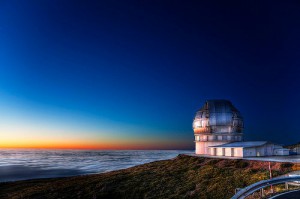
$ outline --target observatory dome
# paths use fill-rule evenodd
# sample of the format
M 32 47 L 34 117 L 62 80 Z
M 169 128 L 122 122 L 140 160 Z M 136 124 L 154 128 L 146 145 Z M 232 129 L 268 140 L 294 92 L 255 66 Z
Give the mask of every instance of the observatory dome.
M 242 133 L 244 125 L 243 123 L 243 119 L 239 111 L 234 107 L 230 101 L 226 100 L 207 100 L 201 109 L 197 111 L 193 123 L 193 129 L 195 134 L 217 134 L 222 133 L 220 134 Z

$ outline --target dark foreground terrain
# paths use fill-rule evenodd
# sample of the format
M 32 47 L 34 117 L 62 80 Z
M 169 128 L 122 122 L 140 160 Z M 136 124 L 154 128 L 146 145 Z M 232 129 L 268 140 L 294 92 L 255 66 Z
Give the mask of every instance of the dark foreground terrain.
M 185 155 L 180 155 L 174 159 L 170 160 L 159 161 L 137 166 L 127 169 L 100 174 L 62 178 L 20 181 L 0 184 L 0 198 L 10 199 L 23 198 L 37 198 L 41 199 L 48 198 L 54 199 L 65 198 L 86 198 L 90 199 L 107 198 L 126 198 L 130 199 L 137 198 L 204 198 L 217 199 L 230 198 L 234 193 L 235 188 L 240 187 L 244 187 L 255 182 L 268 178 L 269 175 L 267 162 L 240 160 L 216 159 L 197 157 L 193 157 Z M 295 170 L 296 166 L 290 163 L 272 163 L 273 176 L 281 175 L 290 171 Z
M 277 199 L 299 199 L 300 197 L 300 191 L 294 191 L 280 195 L 274 198 Z

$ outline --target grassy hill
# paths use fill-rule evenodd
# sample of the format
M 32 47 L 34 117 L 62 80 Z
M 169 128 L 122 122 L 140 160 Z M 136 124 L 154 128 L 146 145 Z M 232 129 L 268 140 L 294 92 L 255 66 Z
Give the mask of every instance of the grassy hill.
M 268 178 L 268 162 L 240 160 L 220 159 L 193 157 L 185 155 L 180 155 L 171 160 L 158 161 L 133 167 L 126 169 L 100 174 L 73 177 L 24 181 L 5 183 L 0 183 L 0 198 L 10 198 L 14 199 L 21 198 L 49 198 L 53 199 L 64 198 L 86 198 L 90 199 L 109 198 L 126 198 L 130 199 L 139 198 L 188 198 L 217 199 L 230 198 L 234 193 L 235 188 L 239 187 L 241 188 L 258 181 Z M 296 168 L 292 163 L 272 163 L 273 176 L 281 175 L 290 171 Z

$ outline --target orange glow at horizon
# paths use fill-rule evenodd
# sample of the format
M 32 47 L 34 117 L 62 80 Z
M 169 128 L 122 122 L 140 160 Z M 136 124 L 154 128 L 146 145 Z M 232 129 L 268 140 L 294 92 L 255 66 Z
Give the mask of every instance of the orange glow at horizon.
M 1 139 L 0 142 L 0 149 L 56 149 L 60 149 L 97 150 L 122 150 L 155 149 L 175 149 L 186 148 L 186 145 L 182 144 L 180 141 L 176 140 L 173 141 L 148 139 L 139 139 L 125 140 L 125 139 L 117 141 L 117 140 L 102 140 L 72 139 L 57 140 L 55 139 L 34 139 L 8 140 L 10 139 L 5 140 Z
M 24 144 L 20 145 L 16 144 L 2 144 L 1 142 L 0 149 L 61 149 L 88 150 L 154 150 L 183 149 L 187 147 L 186 145 L 171 145 L 167 144 L 165 145 L 161 144 L 157 145 L 149 144 L 126 144 L 128 145 L 122 144 L 119 145 L 115 144 L 96 144 L 92 145 L 86 144 L 82 144 L 78 145 L 70 143 L 71 144 L 55 144 L 51 143 L 39 144 Z
M 145 127 L 139 124 L 128 124 L 123 122 L 100 118 L 95 118 L 88 115 L 82 115 L 74 111 L 69 111 L 44 107 L 42 109 L 39 107 L 33 109 L 17 102 L 11 103 L 14 99 L 9 98 L 6 103 L 0 103 L 1 114 L 0 115 L 0 149 L 8 148 L 25 149 L 84 149 L 107 150 L 115 150 L 162 149 L 182 149 L 191 148 L 192 142 L 188 140 L 184 140 L 182 134 L 174 131 L 171 138 L 166 132 L 155 128 Z

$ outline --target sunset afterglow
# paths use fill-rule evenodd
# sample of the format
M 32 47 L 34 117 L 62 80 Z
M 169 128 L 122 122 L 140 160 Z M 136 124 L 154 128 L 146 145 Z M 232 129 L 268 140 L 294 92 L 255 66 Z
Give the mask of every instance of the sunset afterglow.
M 20 148 L 121 149 L 194 149 L 192 121 L 198 107 L 207 99 L 227 99 L 233 101 L 245 115 L 245 132 L 248 140 L 267 140 L 271 133 L 274 142 L 285 144 L 298 140 L 299 127 L 297 117 L 299 106 L 299 74 L 298 59 L 298 39 L 297 21 L 279 21 L 265 16 L 262 11 L 256 15 L 250 10 L 245 11 L 245 16 L 240 16 L 239 9 L 228 5 L 208 3 L 202 6 L 194 6 L 192 2 L 187 3 L 147 2 L 137 2 L 130 4 L 126 2 L 94 1 L 90 2 L 56 1 L 47 0 L 36 3 L 4 1 L 0 6 L 0 147 Z M 282 138 L 282 132 L 289 132 L 289 136 Z M 199 132 L 206 131 L 203 127 L 199 127 Z M 282 30 L 281 25 L 291 36 Z
M 55 112 L 53 109 L 49 113 L 47 108 L 41 110 L 28 107 L 26 108 L 22 107 L 18 104 L 14 104 L 12 99 L 5 104 L 2 100 L 1 106 L 2 110 L 6 112 L 6 116 L 1 115 L 0 136 L 0 148 L 32 148 L 69 149 L 174 149 L 174 146 L 181 148 L 189 147 L 188 143 L 183 143 L 180 138 L 169 139 L 165 136 L 160 136 L 154 133 L 150 134 L 151 130 L 142 127 L 125 124 L 121 122 L 115 122 L 81 115 L 77 113 L 57 109 Z M 6 98 L 2 94 L 2 99 Z

